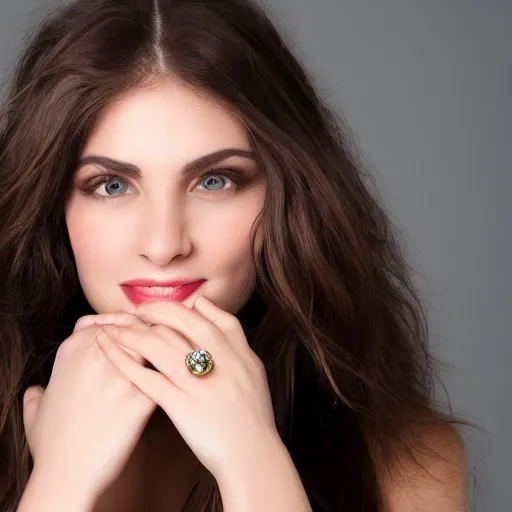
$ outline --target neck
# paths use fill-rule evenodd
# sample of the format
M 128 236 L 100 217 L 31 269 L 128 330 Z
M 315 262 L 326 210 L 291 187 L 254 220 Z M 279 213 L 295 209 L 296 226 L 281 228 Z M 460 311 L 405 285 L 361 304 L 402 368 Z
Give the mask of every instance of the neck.
M 101 496 L 95 511 L 120 509 L 124 507 L 133 509 L 134 503 L 140 503 L 143 510 L 162 510 L 162 504 L 166 504 L 166 510 L 178 510 L 177 505 L 182 506 L 194 485 L 199 479 L 203 467 L 186 443 L 164 411 L 159 406 L 151 417 L 126 466 L 120 476 Z
M 148 422 L 139 442 L 142 451 L 152 467 L 155 463 L 159 466 L 164 465 L 168 468 L 175 468 L 183 470 L 187 468 L 199 465 L 199 462 L 165 412 L 158 406 Z

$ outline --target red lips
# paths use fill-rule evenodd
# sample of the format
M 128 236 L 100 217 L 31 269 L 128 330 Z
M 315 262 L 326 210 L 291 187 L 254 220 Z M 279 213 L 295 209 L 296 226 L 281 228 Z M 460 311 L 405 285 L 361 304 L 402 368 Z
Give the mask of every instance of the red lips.
M 179 280 L 160 282 L 148 279 L 135 279 L 121 284 L 120 286 L 125 294 L 133 303 L 137 305 L 150 300 L 160 300 L 183 301 L 201 286 L 207 279 L 203 279 L 196 281 L 189 281 Z

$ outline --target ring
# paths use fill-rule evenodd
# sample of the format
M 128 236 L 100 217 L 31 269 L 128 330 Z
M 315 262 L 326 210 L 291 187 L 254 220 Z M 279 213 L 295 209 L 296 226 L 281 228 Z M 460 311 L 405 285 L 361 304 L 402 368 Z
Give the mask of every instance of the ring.
M 200 349 L 196 349 L 187 355 L 185 361 L 187 367 L 191 373 L 197 376 L 201 376 L 207 374 L 212 370 L 214 366 L 214 362 L 210 354 L 206 350 Z

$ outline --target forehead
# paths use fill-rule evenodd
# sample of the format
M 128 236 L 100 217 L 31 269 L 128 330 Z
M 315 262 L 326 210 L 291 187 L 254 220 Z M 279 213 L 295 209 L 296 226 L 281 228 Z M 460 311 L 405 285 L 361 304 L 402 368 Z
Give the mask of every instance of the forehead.
M 215 99 L 177 82 L 167 81 L 149 88 L 132 90 L 113 102 L 101 112 L 92 130 L 84 148 L 83 154 L 101 152 L 112 156 L 134 161 L 141 160 L 147 165 L 165 160 L 169 165 L 173 160 L 177 163 L 193 158 L 200 153 L 213 152 L 228 145 L 250 150 L 250 144 L 244 125 L 230 110 Z

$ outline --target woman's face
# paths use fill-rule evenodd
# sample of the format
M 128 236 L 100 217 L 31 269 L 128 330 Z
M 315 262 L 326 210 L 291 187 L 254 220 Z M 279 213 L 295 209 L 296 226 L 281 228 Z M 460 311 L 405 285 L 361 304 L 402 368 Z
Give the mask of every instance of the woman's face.
M 266 191 L 266 175 L 256 162 L 243 124 L 214 100 L 199 95 L 188 87 L 170 81 L 150 89 L 133 91 L 108 107 L 101 115 L 88 140 L 80 157 L 100 157 L 131 166 L 131 171 L 123 173 L 97 161 L 78 165 L 74 178 L 74 185 L 66 206 L 66 223 L 82 289 L 92 308 L 98 313 L 133 312 L 138 301 L 128 297 L 122 284 L 133 279 L 206 281 L 181 303 L 190 306 L 199 295 L 204 295 L 230 313 L 237 314 L 254 291 L 255 277 L 250 254 L 250 228 L 263 207 Z M 219 151 L 233 149 L 246 155 L 224 155 L 220 160 L 204 162 L 194 169 L 193 162 Z M 171 291 L 154 288 L 151 293 L 167 293 Z M 221 169 L 232 168 L 236 174 Z

